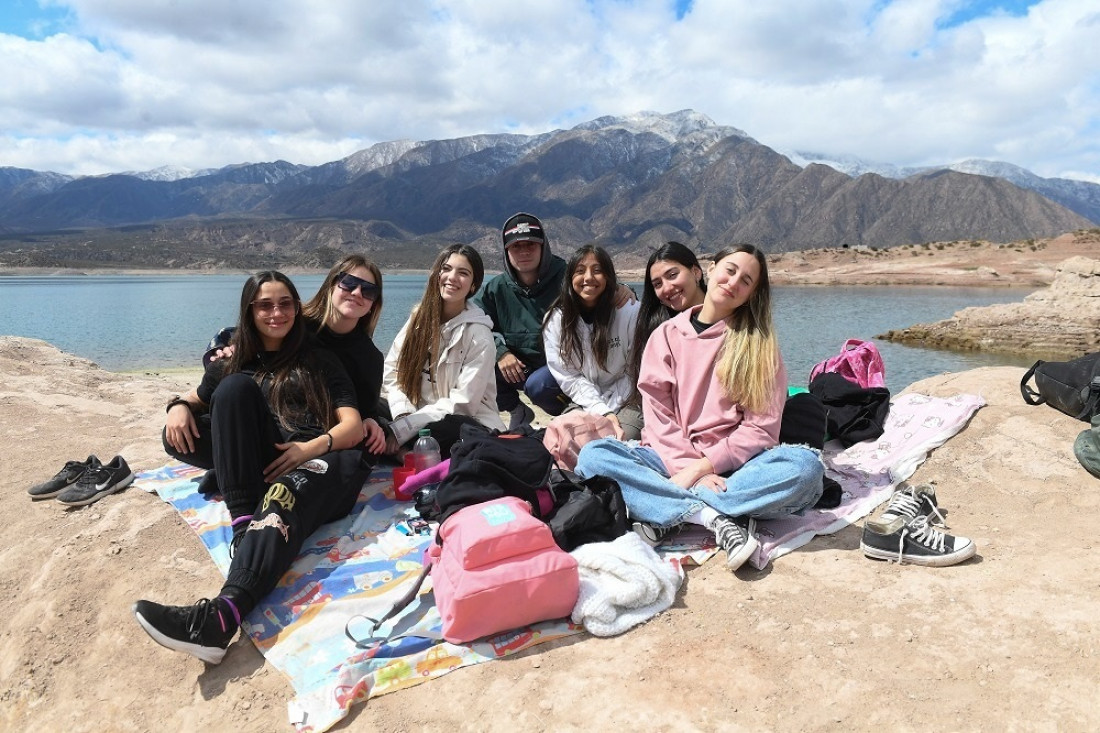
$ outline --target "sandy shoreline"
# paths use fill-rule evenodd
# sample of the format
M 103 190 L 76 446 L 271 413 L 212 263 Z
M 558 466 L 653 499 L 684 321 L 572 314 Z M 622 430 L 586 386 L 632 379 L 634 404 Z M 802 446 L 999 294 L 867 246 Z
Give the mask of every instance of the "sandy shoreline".
M 1085 425 L 1051 409 L 1024 405 L 1017 385 L 1023 369 L 999 366 L 922 380 L 908 389 L 932 395 L 981 394 L 988 403 L 962 432 L 932 454 L 913 480 L 934 482 L 952 530 L 975 539 L 979 556 L 957 568 L 931 569 L 872 562 L 859 553 L 859 526 L 817 539 L 762 571 L 727 572 L 719 561 L 691 570 L 672 610 L 618 638 L 598 639 L 583 635 L 508 659 L 457 671 L 441 679 L 356 706 L 343 730 L 604 730 L 645 727 L 660 730 L 1094 730 L 1100 727 L 1100 710 L 1092 701 L 1100 666 L 1094 627 L 1100 589 L 1094 578 L 1095 510 L 1100 504 L 1100 484 L 1078 465 L 1071 452 L 1073 438 Z M 222 582 L 206 552 L 179 515 L 156 497 L 131 488 L 80 510 L 28 499 L 26 486 L 53 474 L 66 459 L 122 454 L 138 470 L 164 465 L 159 436 L 166 396 L 191 386 L 181 374 L 113 374 L 39 341 L 0 336 L 0 426 L 0 509 L 7 520 L 0 565 L 0 612 L 6 620 L 0 650 L 0 730 L 288 730 L 286 707 L 291 688 L 250 643 L 234 643 L 224 663 L 214 668 L 155 646 L 132 621 L 129 604 L 139 596 L 184 602 L 212 593 Z

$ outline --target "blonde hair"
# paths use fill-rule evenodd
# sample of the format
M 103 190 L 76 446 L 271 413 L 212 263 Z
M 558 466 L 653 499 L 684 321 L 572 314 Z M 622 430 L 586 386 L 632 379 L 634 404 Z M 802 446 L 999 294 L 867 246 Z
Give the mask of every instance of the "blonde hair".
M 356 327 L 372 337 L 381 316 L 383 303 L 382 283 L 382 275 L 377 265 L 361 255 L 352 254 L 345 257 L 335 264 L 329 271 L 315 295 L 302 308 L 303 315 L 317 323 L 319 328 L 330 326 L 338 319 L 332 294 L 338 280 L 344 275 L 359 267 L 370 272 L 380 290 L 369 312 L 359 322 Z
M 716 368 L 718 380 L 728 398 L 743 405 L 746 410 L 759 411 L 766 409 L 773 401 L 779 362 L 779 349 L 771 319 L 770 288 L 765 254 L 753 245 L 735 244 L 722 249 L 713 258 L 714 265 L 732 254 L 744 252 L 753 256 L 759 264 L 760 273 L 751 297 L 726 318 L 728 328 L 719 354 Z

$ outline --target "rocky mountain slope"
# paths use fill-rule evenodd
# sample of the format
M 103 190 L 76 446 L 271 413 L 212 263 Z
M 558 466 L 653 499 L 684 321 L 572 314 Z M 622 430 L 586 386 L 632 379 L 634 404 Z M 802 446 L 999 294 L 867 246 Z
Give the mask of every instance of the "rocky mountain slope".
M 944 165 L 925 167 L 901 167 L 886 163 L 868 162 L 854 156 L 831 156 L 819 153 L 799 152 L 792 155 L 792 160 L 802 165 L 817 163 L 827 165 L 852 177 L 873 173 L 894 179 L 904 179 L 912 176 L 948 170 L 975 175 L 999 178 L 1024 189 L 1033 191 L 1095 222 L 1100 222 L 1100 184 L 1083 181 L 1060 178 L 1043 178 L 1023 168 L 1006 162 L 970 159 Z
M 531 210 L 544 218 L 561 252 L 595 239 L 628 265 L 644 259 L 650 248 L 673 238 L 705 251 L 720 242 L 751 241 L 778 252 L 846 244 L 885 247 L 924 242 L 974 238 L 1000 241 L 1049 236 L 1094 225 L 1091 220 L 1044 196 L 1001 178 L 940 170 L 894 179 L 871 173 L 853 177 L 823 164 L 801 166 L 735 128 L 718 125 L 702 114 L 688 110 L 666 115 L 650 113 L 596 119 L 573 128 L 536 135 L 480 135 L 442 141 L 382 143 L 338 161 L 311 168 L 284 162 L 239 165 L 181 178 L 168 169 L 146 176 L 120 175 L 75 178 L 0 168 L 0 262 L 11 265 L 106 261 L 133 264 L 174 262 L 179 266 L 230 265 L 267 252 L 277 262 L 306 265 L 340 251 L 367 249 L 385 265 L 423 266 L 442 241 L 480 242 L 495 250 L 495 235 L 501 221 L 515 210 Z M 86 243 L 83 261 L 73 248 Z

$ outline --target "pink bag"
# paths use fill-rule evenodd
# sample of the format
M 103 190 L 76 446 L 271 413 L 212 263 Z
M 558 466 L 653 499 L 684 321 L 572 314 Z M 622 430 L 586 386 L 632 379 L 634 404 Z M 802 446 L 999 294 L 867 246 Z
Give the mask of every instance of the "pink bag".
M 577 561 L 557 546 L 548 525 L 531 515 L 529 505 L 519 498 L 508 496 L 463 508 L 446 520 L 438 530 L 443 545 L 432 541 L 427 550 L 436 603 L 442 620 L 443 639 L 453 643 L 464 643 L 489 635 L 525 626 L 535 622 L 569 616 L 578 599 L 579 579 Z
M 582 447 L 590 441 L 605 437 L 618 437 L 612 423 L 607 417 L 595 415 L 579 410 L 574 410 L 554 418 L 547 427 L 542 442 L 560 467 L 571 471 L 575 469 L 577 458 Z
M 822 373 L 829 372 L 836 373 L 864 388 L 885 387 L 885 368 L 880 353 L 872 342 L 855 339 L 848 339 L 841 348 L 840 354 L 815 365 L 811 371 L 810 382 Z

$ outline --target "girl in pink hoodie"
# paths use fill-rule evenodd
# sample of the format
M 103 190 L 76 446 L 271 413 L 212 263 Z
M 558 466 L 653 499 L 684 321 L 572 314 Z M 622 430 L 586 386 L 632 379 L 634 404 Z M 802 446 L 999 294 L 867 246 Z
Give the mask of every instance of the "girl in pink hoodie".
M 618 481 L 632 518 L 643 525 L 635 528 L 654 543 L 685 522 L 704 525 L 715 533 L 717 543 L 727 554 L 727 565 L 736 570 L 759 546 L 753 535 L 756 518 L 779 518 L 813 506 L 822 492 L 823 465 L 817 452 L 804 446 L 778 444 L 781 417 L 787 393 L 787 378 L 772 325 L 767 267 L 765 254 L 752 245 L 738 244 L 717 252 L 707 271 L 707 292 L 702 305 L 689 308 L 656 329 L 645 347 L 638 381 L 645 422 L 640 443 L 603 439 L 585 445 L 578 458 L 577 473 L 585 477 L 602 474 Z

